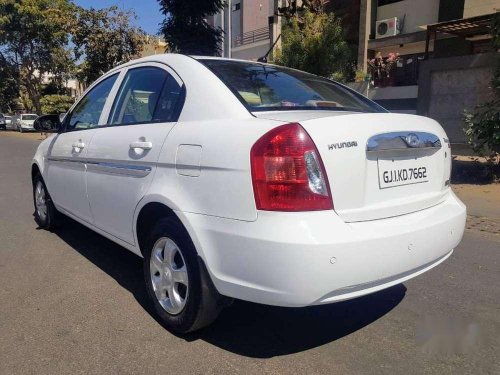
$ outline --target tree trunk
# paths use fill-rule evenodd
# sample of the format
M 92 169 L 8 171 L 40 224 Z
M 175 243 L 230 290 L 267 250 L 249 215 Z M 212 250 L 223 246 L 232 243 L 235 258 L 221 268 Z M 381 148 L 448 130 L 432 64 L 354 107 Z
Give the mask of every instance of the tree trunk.
M 24 80 L 24 87 L 25 85 L 27 95 L 31 102 L 32 108 L 30 108 L 31 111 L 34 107 L 34 109 L 36 113 L 40 115 L 42 114 L 40 98 L 41 98 L 39 87 L 39 85 L 35 84 L 37 83 L 30 80 L 31 77 L 26 77 Z

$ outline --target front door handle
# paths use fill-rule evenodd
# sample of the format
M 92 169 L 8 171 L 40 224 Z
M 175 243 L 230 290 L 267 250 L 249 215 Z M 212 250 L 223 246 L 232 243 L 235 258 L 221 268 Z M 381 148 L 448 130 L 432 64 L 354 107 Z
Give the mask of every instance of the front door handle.
M 130 149 L 136 149 L 149 150 L 153 148 L 152 142 L 142 141 L 135 141 L 137 142 L 132 142 L 130 145 Z
M 85 148 L 85 143 L 79 141 L 72 144 L 72 147 L 74 151 L 79 153 L 80 152 Z

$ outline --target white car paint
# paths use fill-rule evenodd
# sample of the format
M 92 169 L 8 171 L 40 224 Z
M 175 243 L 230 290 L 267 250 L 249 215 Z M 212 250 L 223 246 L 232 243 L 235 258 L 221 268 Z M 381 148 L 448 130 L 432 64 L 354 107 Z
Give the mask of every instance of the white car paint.
M 317 111 L 275 111 L 251 113 L 219 78 L 194 58 L 182 55 L 167 54 L 147 57 L 117 67 L 95 84 L 115 73 L 120 73 L 100 114 L 99 125 L 105 125 L 115 96 L 126 71 L 139 66 L 156 66 L 164 69 L 186 85 L 185 102 L 177 122 L 119 126 L 103 126 L 92 129 L 54 134 L 39 145 L 33 162 L 40 170 L 57 209 L 106 237 L 141 256 L 137 235 L 137 219 L 142 208 L 151 203 L 160 203 L 172 209 L 186 228 L 218 291 L 224 295 L 250 301 L 282 306 L 302 306 L 333 302 L 356 297 L 395 285 L 430 269 L 445 260 L 461 240 L 465 225 L 466 209 L 449 188 L 451 156 L 445 133 L 438 123 L 430 119 L 411 115 Z M 334 210 L 302 212 L 280 212 L 257 210 L 252 183 L 250 150 L 259 138 L 276 127 L 291 122 L 299 122 L 315 143 L 326 170 L 333 200 Z M 377 171 L 377 159 L 393 160 L 394 154 L 369 154 L 366 150 L 367 141 L 378 133 L 395 132 L 428 132 L 437 136 L 443 146 L 418 156 L 431 172 L 429 182 L 387 189 L 380 189 Z M 136 174 L 110 173 L 109 163 L 141 168 Z M 335 149 L 329 145 L 355 140 L 358 146 Z M 147 142 L 152 147 L 145 153 L 131 146 L 135 142 Z M 104 163 L 107 172 L 95 166 Z

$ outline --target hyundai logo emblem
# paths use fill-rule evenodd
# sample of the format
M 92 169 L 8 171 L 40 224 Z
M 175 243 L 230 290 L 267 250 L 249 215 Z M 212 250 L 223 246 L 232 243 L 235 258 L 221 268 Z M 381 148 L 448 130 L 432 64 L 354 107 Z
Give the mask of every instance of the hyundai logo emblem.
M 406 136 L 405 140 L 408 146 L 411 147 L 419 147 L 420 143 L 420 140 L 418 136 L 414 133 L 410 133 Z

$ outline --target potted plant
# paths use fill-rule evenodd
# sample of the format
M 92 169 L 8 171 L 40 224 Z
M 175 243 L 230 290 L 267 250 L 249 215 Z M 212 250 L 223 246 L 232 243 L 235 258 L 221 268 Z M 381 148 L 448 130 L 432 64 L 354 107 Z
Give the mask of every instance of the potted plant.
M 373 78 L 374 82 L 374 86 L 378 87 L 393 86 L 395 82 L 395 77 L 393 77 L 391 73 L 394 67 L 400 59 L 399 53 L 390 52 L 386 58 L 384 58 L 379 54 L 374 58 L 367 61 L 370 73 Z
M 395 80 L 395 78 L 391 73 L 394 68 L 395 65 L 400 61 L 400 57 L 399 53 L 394 53 L 390 52 L 385 60 L 384 64 L 384 68 L 386 84 L 388 86 L 394 86 Z

